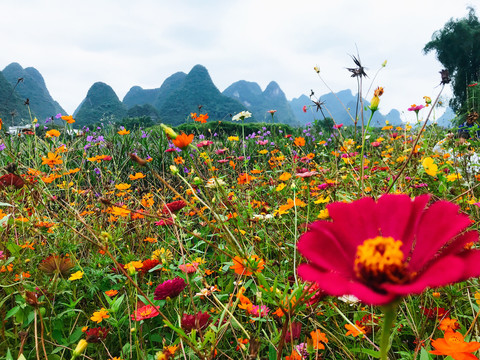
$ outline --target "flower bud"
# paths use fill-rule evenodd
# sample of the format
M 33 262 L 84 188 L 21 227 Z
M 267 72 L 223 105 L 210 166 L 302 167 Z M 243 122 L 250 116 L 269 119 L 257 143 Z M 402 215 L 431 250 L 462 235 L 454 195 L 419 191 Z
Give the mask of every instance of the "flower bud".
M 374 111 L 378 110 L 379 102 L 380 102 L 380 98 L 378 96 L 374 96 L 371 101 L 370 110 L 374 112 Z
M 88 345 L 88 343 L 85 339 L 81 339 L 72 353 L 72 360 L 76 358 L 82 354 L 86 349 Z
M 176 139 L 178 135 L 172 128 L 162 123 L 160 125 L 169 139 Z
M 179 173 L 179 169 L 175 166 L 174 165 L 170 165 L 170 171 L 171 171 L 173 175 L 175 175 Z

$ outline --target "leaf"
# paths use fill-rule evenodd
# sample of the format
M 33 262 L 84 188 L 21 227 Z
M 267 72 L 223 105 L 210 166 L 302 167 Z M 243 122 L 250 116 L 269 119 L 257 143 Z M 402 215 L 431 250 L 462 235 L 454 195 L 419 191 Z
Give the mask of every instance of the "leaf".
M 8 203 L 0 202 L 0 206 L 8 206 L 12 207 L 14 206 Z
M 115 300 L 111 307 L 111 311 L 115 313 L 118 312 L 119 308 L 125 297 L 125 295 L 124 294 Z
M 5 318 L 6 319 L 10 318 L 10 317 L 15 315 L 20 309 L 20 306 L 15 306 L 15 307 L 8 311 Z
M 420 360 L 431 360 L 432 358 L 431 354 L 429 354 L 427 350 L 424 348 L 422 348 L 420 354 Z

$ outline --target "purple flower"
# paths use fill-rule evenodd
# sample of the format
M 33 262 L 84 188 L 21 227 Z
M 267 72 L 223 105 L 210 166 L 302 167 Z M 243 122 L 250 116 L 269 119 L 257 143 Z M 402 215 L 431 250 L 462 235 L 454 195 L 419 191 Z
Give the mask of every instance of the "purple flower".
M 54 117 L 57 119 L 61 118 L 63 116 L 61 115 L 63 114 L 59 113 Z
M 1 144 L 0 145 L 0 151 L 3 151 L 6 147 L 7 146 L 3 143 Z
M 184 289 L 187 285 L 183 278 L 177 277 L 173 279 L 170 279 L 158 285 L 154 292 L 154 300 L 164 300 L 168 298 L 172 299 L 178 296 Z
M 101 170 L 99 168 L 95 168 L 94 171 L 97 175 L 100 175 L 101 174 Z

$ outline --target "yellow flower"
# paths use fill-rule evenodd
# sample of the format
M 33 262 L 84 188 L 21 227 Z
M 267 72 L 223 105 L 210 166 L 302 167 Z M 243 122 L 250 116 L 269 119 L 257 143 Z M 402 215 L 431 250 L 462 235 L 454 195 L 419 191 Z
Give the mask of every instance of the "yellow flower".
M 131 275 L 135 274 L 137 268 L 138 269 L 139 269 L 143 267 L 143 263 L 140 261 L 132 261 L 124 265 L 124 267 L 128 272 Z
M 121 207 L 113 206 L 111 210 L 111 214 L 115 216 L 127 217 L 130 213 L 131 211 L 127 209 L 125 208 L 127 207 Z
M 239 137 L 237 136 L 231 136 L 227 138 L 229 141 L 239 141 Z
M 451 174 L 447 176 L 447 181 L 452 182 L 454 181 L 462 178 L 462 175 L 458 173 L 453 173 L 455 174 Z
M 477 291 L 474 295 L 475 299 L 477 304 L 480 305 L 480 291 Z
M 73 281 L 78 280 L 82 278 L 84 274 L 82 271 L 78 271 L 74 273 L 69 277 L 70 282 L 71 281 Z
M 322 219 L 327 219 L 329 218 L 329 214 L 328 209 L 323 209 L 325 210 L 321 210 L 318 216 L 317 217 L 317 218 Z
M 431 176 L 436 176 L 438 169 L 438 167 L 434 162 L 433 158 L 429 157 L 427 157 L 422 161 L 422 165 L 424 168 L 426 173 Z
M 280 183 L 276 188 L 275 190 L 278 192 L 284 189 L 286 186 L 284 183 Z
M 98 311 L 93 313 L 92 317 L 90 319 L 98 323 L 102 322 L 103 319 L 106 319 L 110 317 L 109 313 L 108 315 L 108 310 L 104 309 L 106 308 L 100 308 L 102 309 Z

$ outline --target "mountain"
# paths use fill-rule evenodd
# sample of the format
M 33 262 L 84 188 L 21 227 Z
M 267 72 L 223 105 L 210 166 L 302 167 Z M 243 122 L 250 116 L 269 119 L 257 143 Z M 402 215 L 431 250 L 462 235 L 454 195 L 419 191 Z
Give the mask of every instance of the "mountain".
M 208 113 L 211 120 L 224 120 L 241 111 L 246 110 L 244 106 L 237 101 L 221 94 L 212 81 L 206 68 L 200 65 L 195 65 L 186 76 L 180 87 L 172 92 L 166 98 L 159 110 L 162 121 L 168 124 L 175 125 L 183 123 L 190 113 L 194 112 L 198 113 L 200 106 L 202 112 Z
M 24 100 L 21 99 L 14 91 L 13 87 L 4 76 L 2 72 L 0 72 L 0 117 L 6 125 L 18 125 L 22 124 L 31 123 L 27 108 L 24 104 Z
M 14 62 L 8 65 L 2 72 L 6 79 L 7 79 L 11 86 L 16 86 L 18 79 L 22 78 L 24 81 L 20 81 L 14 91 L 22 98 L 29 99 L 29 104 L 31 111 L 36 118 L 43 120 L 49 118 L 59 113 L 66 114 L 65 110 L 52 98 L 46 86 L 44 79 L 38 70 L 32 67 L 24 68 L 19 64 Z
M 123 102 L 129 109 L 136 105 L 142 105 L 149 104 L 153 106 L 157 109 L 160 109 L 164 105 L 165 101 L 171 93 L 179 89 L 182 85 L 187 75 L 182 72 L 177 72 L 166 79 L 163 83 L 160 88 L 152 89 L 144 89 L 139 86 L 132 87 L 124 97 Z
M 88 91 L 86 97 L 75 111 L 73 115 L 77 122 L 77 125 L 83 126 L 102 121 L 118 121 L 127 116 L 127 111 L 126 107 L 119 99 L 111 87 L 103 82 L 95 82 Z
M 444 111 L 443 115 L 436 119 L 436 123 L 440 126 L 444 127 L 445 128 L 450 128 L 454 126 L 455 125 L 451 122 L 456 118 L 456 115 L 452 108 L 448 107 Z
M 319 100 L 322 104 L 320 112 L 317 107 L 305 94 L 292 100 L 290 104 L 297 119 L 303 124 L 317 120 L 323 120 L 323 116 L 333 118 L 338 124 L 342 123 L 345 125 L 353 125 L 357 110 L 357 96 L 352 94 L 351 90 L 347 89 L 334 94 L 330 93 L 321 96 Z M 402 123 L 399 112 L 393 108 L 387 115 L 383 115 L 380 111 L 376 111 L 373 117 L 370 126 L 384 126 L 387 119 L 391 125 L 401 125 Z M 358 103 L 358 118 L 357 125 L 361 125 L 361 105 Z M 370 111 L 368 109 L 364 114 L 364 123 L 366 124 L 370 115 Z M 364 106 L 369 106 L 370 102 L 364 99 L 363 102 Z M 303 112 L 303 106 L 307 106 L 307 113 Z
M 159 89 L 144 89 L 139 86 L 134 86 L 130 88 L 130 89 L 122 100 L 123 104 L 127 106 L 127 108 L 131 108 L 137 105 L 143 105 L 148 104 L 152 105 L 158 95 Z
M 234 83 L 224 90 L 223 94 L 242 103 L 252 114 L 256 121 L 271 122 L 271 117 L 268 110 L 278 110 L 275 114 L 275 121 L 292 125 L 298 125 L 299 123 L 294 114 L 284 93 L 276 82 L 270 82 L 263 93 L 258 83 L 242 80 Z

